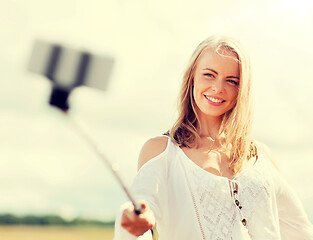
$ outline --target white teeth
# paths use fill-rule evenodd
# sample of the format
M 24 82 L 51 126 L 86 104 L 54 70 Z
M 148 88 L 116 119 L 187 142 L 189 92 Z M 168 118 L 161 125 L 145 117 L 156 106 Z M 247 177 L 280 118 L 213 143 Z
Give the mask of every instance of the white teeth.
M 221 100 L 214 98 L 206 96 L 206 98 L 213 102 L 218 103 L 220 103 L 224 101 L 222 100 Z

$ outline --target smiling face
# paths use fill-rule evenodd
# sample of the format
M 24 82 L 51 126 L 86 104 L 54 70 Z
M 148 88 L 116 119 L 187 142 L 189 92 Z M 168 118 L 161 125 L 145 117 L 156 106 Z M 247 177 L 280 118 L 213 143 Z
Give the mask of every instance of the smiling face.
M 216 117 L 221 117 L 235 106 L 237 99 L 239 89 L 240 77 L 239 62 L 235 53 L 225 48 L 219 48 L 217 52 L 215 49 L 205 49 L 199 59 L 194 71 L 193 94 L 197 113 L 199 118 Z

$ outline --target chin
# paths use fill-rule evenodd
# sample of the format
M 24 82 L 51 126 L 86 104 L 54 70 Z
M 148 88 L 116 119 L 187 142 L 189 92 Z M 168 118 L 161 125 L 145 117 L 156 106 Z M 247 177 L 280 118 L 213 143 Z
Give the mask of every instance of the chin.
M 208 112 L 204 113 L 204 116 L 211 117 L 219 118 L 224 116 L 223 115 L 225 114 L 225 112 L 219 113 Z

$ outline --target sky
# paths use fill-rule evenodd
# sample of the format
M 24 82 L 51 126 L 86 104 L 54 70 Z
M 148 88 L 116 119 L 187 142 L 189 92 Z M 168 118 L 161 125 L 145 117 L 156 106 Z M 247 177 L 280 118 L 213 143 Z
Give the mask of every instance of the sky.
M 263 142 L 271 148 L 284 176 L 297 192 L 311 220 L 313 220 L 313 192 L 311 188 L 313 163 L 313 130 L 311 124 L 313 119 L 312 98 L 313 81 L 311 76 L 313 49 L 310 45 L 313 41 L 313 4 L 309 1 L 268 0 L 264 1 L 230 0 L 213 1 L 203 0 L 190 1 L 98 0 L 45 0 L 1 0 L 0 5 L 0 44 L 1 48 L 0 61 L 0 164 L 0 213 L 33 214 L 55 213 L 69 219 L 79 216 L 101 219 L 113 219 L 118 207 L 126 198 L 112 175 L 96 154 L 71 123 L 69 117 L 75 119 L 92 138 L 111 161 L 119 165 L 119 170 L 125 182 L 130 185 L 136 173 L 137 158 L 141 147 L 147 139 L 162 134 L 172 126 L 176 118 L 177 96 L 184 69 L 195 47 L 208 36 L 218 34 L 234 37 L 243 43 L 251 58 L 253 75 L 255 111 L 254 138 Z M 84 48 L 96 54 L 110 55 L 116 60 L 107 90 L 103 91 L 80 86 L 71 93 L 69 116 L 65 115 L 47 104 L 51 90 L 51 83 L 43 77 L 26 71 L 33 42 L 37 39 L 43 39 L 50 42 L 56 42 L 75 48 Z

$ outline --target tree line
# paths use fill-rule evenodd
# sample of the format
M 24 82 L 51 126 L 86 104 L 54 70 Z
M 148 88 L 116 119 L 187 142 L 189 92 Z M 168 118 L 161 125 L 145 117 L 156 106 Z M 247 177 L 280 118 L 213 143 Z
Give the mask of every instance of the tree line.
M 111 227 L 114 225 L 114 221 L 106 222 L 97 220 L 93 220 L 80 218 L 76 218 L 72 220 L 68 221 L 57 215 L 41 215 L 43 216 L 33 215 L 18 216 L 11 214 L 3 214 L 1 215 L 0 216 L 0 225 L 31 225 L 50 226 L 48 225 L 55 226 L 55 225 L 62 226 L 92 226 L 107 227 Z

